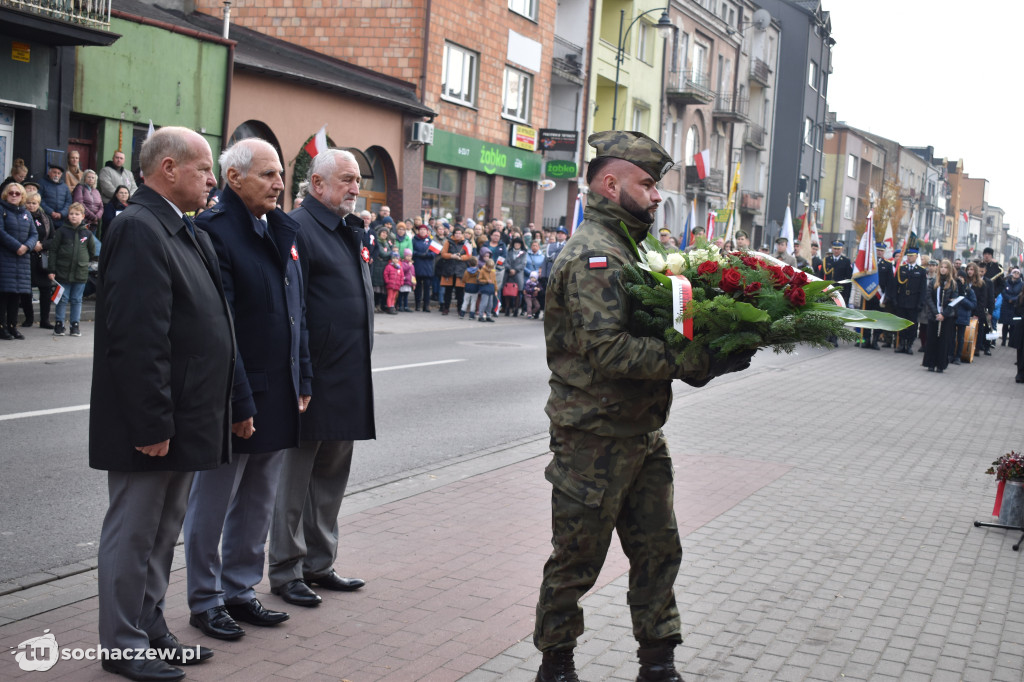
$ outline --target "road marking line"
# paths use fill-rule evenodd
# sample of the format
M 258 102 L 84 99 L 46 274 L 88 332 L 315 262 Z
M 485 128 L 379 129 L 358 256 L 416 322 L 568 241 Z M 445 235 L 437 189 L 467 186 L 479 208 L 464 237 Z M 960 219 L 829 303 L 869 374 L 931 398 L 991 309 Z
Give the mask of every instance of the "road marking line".
M 0 415 L 0 421 L 40 416 L 87 410 L 90 408 L 90 404 L 81 405 L 57 408 L 10 414 L 4 415 Z
M 379 372 L 404 369 L 414 368 L 437 365 L 453 363 L 465 361 L 465 359 L 449 359 L 447 360 L 443 360 L 419 363 L 387 367 L 377 368 L 372 369 L 372 372 Z
M 88 410 L 90 406 L 89 404 L 41 410 L 3 415 L 0 415 L 0 421 L 12 420 L 16 419 L 33 417 Z M 380 372 L 446 364 L 462 362 L 466 359 L 449 359 L 443 360 L 426 362 L 379 368 L 372 369 L 372 372 Z

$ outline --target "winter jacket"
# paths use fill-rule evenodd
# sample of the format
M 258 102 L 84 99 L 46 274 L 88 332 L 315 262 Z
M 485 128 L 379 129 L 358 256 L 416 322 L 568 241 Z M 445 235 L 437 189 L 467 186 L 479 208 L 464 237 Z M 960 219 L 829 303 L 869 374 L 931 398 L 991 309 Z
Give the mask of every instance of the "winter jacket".
M 467 243 L 465 240 L 455 241 L 451 238 L 448 238 L 441 253 L 441 260 L 439 266 L 439 274 L 443 277 L 452 277 L 461 279 L 467 267 L 466 258 L 467 258 L 464 247 Z
M 964 297 L 962 301 L 957 304 L 956 309 L 956 324 L 960 326 L 965 326 L 969 325 L 971 317 L 976 306 L 977 300 L 973 288 L 966 284 L 961 284 L 958 288 L 958 294 Z
M 479 293 L 483 294 L 494 294 L 496 281 L 497 273 L 495 268 L 489 268 L 485 266 L 480 269 L 478 276 L 480 287 Z
M 124 167 L 119 169 L 115 167 L 111 161 L 108 161 L 98 174 L 98 188 L 104 203 L 109 202 L 113 197 L 118 186 L 122 185 L 128 188 L 130 196 L 134 194 L 138 188 L 133 174 L 128 168 Z
M 403 285 L 411 287 L 414 286 L 415 271 L 415 267 L 413 263 L 402 259 L 401 265 L 403 276 Z
M 386 283 L 383 275 L 385 267 L 389 264 L 393 250 L 393 244 L 387 242 L 383 242 L 375 238 L 376 253 L 372 255 L 373 261 L 370 267 L 371 275 L 371 282 L 374 287 L 384 287 Z
M 57 228 L 54 237 L 43 246 L 49 251 L 49 271 L 55 274 L 56 279 L 62 283 L 82 283 L 88 280 L 89 262 L 96 259 L 96 239 L 84 223 L 76 227 L 65 225 Z
M 122 204 L 116 197 L 107 203 L 104 208 L 101 227 L 97 234 L 102 239 L 104 233 L 113 221 L 116 216 L 127 208 L 127 204 Z
M 383 268 L 383 279 L 388 290 L 398 290 L 404 282 L 404 273 L 403 275 L 401 264 L 389 263 Z
M 46 252 L 45 250 L 37 252 L 34 248 L 30 251 L 32 264 L 32 285 L 38 287 L 43 291 L 48 291 L 51 286 L 47 271 L 42 264 L 43 256 Z M 31 214 L 35 224 L 38 241 L 44 244 L 54 236 L 55 229 L 51 218 L 41 208 Z
M 62 181 L 54 182 L 47 175 L 39 183 L 40 202 L 41 208 L 49 214 L 56 212 L 62 215 L 60 219 L 54 219 L 55 227 L 59 227 L 67 217 L 68 208 L 72 202 L 71 192 Z
M 429 235 L 421 240 L 418 236 L 413 238 L 413 260 L 415 271 L 417 277 L 433 277 L 434 273 L 434 264 L 436 255 L 429 250 L 432 239 Z
M 535 253 L 532 250 L 527 252 L 526 257 L 525 271 L 527 276 L 533 272 L 537 272 L 539 278 L 544 267 L 545 255 L 542 248 Z
M 1001 324 L 1009 324 L 1012 319 L 1015 315 L 1016 300 L 1024 289 L 1024 279 L 1017 279 L 1015 282 L 1012 277 L 1006 278 L 1006 284 L 1002 291 L 1002 302 L 999 319 Z
M 540 291 L 540 285 L 538 279 L 531 278 L 526 280 L 523 291 L 526 297 L 535 297 L 539 295 Z
M 86 215 L 85 222 L 89 224 L 94 230 L 102 219 L 104 211 L 104 205 L 99 190 L 89 186 L 84 183 L 80 183 L 76 187 L 72 195 L 73 201 L 78 202 L 83 204 L 86 210 Z
M 467 267 L 467 268 L 463 275 L 463 281 L 466 293 L 479 293 L 479 281 L 480 267 L 478 266 Z
M 31 253 L 37 241 L 35 222 L 28 210 L 5 201 L 0 201 L 0 292 L 11 293 L 31 293 Z M 20 256 L 16 253 L 23 245 L 29 248 L 27 252 Z

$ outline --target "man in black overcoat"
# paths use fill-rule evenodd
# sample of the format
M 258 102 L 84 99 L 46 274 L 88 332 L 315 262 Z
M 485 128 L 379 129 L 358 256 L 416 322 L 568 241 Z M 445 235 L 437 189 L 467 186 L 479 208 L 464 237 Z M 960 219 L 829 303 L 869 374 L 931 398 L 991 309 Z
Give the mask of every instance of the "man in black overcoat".
M 919 250 L 915 247 L 908 247 L 906 255 L 908 261 L 895 270 L 896 284 L 896 300 L 897 314 L 913 324 L 898 333 L 898 342 L 895 352 L 913 355 L 912 345 L 918 334 L 918 318 L 921 310 L 925 304 L 927 279 L 927 272 L 917 264 Z
M 218 256 L 223 287 L 233 315 L 238 346 L 232 392 L 232 463 L 195 474 L 184 525 L 190 623 L 210 637 L 231 640 L 246 634 L 237 621 L 259 626 L 273 626 L 288 619 L 287 613 L 265 609 L 253 590 L 263 577 L 265 546 L 285 451 L 299 444 L 299 416 L 310 400 L 312 374 L 305 329 L 296 222 L 276 206 L 283 187 L 283 169 L 274 146 L 255 137 L 239 141 L 221 155 L 219 163 L 225 186 L 218 204 L 195 219 L 208 232 Z
M 317 155 L 310 166 L 308 194 L 301 207 L 290 214 L 301 226 L 297 241 L 305 295 L 309 348 L 313 364 L 312 392 L 315 398 L 301 418 L 301 443 L 285 456 L 270 533 L 269 574 L 272 591 L 291 604 L 314 607 L 322 600 L 309 585 L 337 591 L 357 590 L 365 583 L 357 578 L 339 578 L 333 567 L 338 551 L 338 516 L 350 469 L 354 440 L 375 439 L 373 399 L 370 357 L 373 333 L 373 295 L 369 269 L 370 253 L 361 240 L 362 221 L 351 213 L 358 195 L 360 176 L 357 161 L 348 151 L 332 149 Z
M 103 669 L 137 680 L 177 680 L 185 676 L 177 666 L 212 656 L 208 649 L 180 646 L 164 620 L 163 607 L 175 544 L 179 535 L 194 471 L 216 468 L 230 459 L 230 395 L 235 351 L 232 321 L 222 288 L 216 253 L 206 233 L 181 214 L 204 206 L 215 181 L 211 150 L 204 138 L 185 128 L 165 127 L 152 134 L 141 147 L 140 160 L 147 181 L 108 229 L 100 259 L 90 418 L 89 466 L 108 471 L 109 507 L 103 522 L 98 558 L 99 641 L 106 650 L 170 649 L 176 653 L 167 660 L 139 658 L 102 660 Z

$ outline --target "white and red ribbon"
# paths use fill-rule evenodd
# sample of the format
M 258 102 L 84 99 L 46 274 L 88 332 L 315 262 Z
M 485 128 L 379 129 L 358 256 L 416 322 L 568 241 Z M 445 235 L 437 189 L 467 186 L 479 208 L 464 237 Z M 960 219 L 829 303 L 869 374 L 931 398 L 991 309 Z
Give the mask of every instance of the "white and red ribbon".
M 688 318 L 679 320 L 686 306 L 692 299 L 692 287 L 690 281 L 684 275 L 675 275 L 670 277 L 672 287 L 673 309 L 673 325 L 676 330 L 682 334 L 689 340 L 693 340 L 693 322 L 692 318 Z

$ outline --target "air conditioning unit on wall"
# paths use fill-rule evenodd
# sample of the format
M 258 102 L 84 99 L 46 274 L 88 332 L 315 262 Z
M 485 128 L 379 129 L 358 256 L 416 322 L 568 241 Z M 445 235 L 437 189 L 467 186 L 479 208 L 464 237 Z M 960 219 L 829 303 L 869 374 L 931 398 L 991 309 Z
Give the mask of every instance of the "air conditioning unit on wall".
M 414 143 L 429 145 L 433 144 L 434 130 L 434 124 L 423 122 L 415 122 L 412 126 L 411 136 L 410 141 Z

